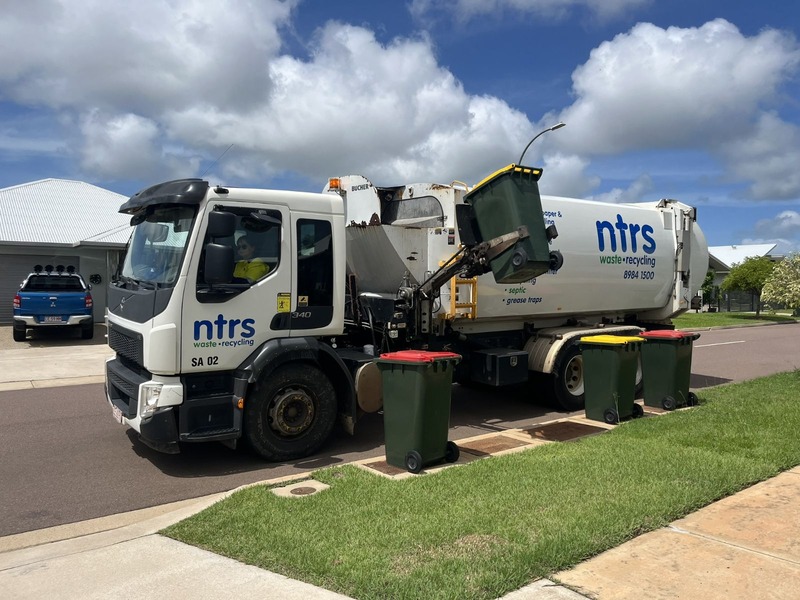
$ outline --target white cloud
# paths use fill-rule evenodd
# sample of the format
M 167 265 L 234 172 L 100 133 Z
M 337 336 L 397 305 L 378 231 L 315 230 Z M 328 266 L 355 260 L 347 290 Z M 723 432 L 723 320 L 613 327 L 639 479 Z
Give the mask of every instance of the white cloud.
M 507 150 L 520 147 L 532 129 L 527 117 L 496 98 L 467 95 L 453 74 L 438 64 L 431 41 L 423 36 L 378 43 L 372 30 L 330 21 L 316 32 L 307 60 L 280 53 L 280 32 L 298 1 L 203 2 L 199 0 L 141 0 L 135 8 L 108 0 L 84 0 L 79 12 L 64 0 L 34 0 L 9 12 L 0 24 L 0 35 L 9 45 L 30 48 L 16 60 L 0 64 L 0 97 L 23 105 L 52 107 L 74 123 L 83 169 L 106 179 L 154 178 L 164 171 L 189 176 L 198 155 L 211 162 L 233 143 L 229 158 L 237 166 L 215 165 L 215 171 L 259 181 L 286 170 L 321 180 L 332 174 L 357 171 L 394 182 L 424 178 L 477 180 L 487 172 L 516 159 Z M 181 153 L 168 151 L 171 146 L 187 149 Z
M 207 102 L 245 107 L 269 94 L 270 82 L 266 67 L 267 61 L 278 53 L 281 41 L 277 28 L 287 20 L 296 1 L 278 2 L 274 0 L 225 2 L 205 2 L 201 0 L 142 0 L 134 4 L 110 0 L 81 0 L 80 6 L 66 0 L 28 0 L 6 6 L 0 24 L 0 38 L 6 48 L 25 49 L 0 63 L 0 81 L 3 97 L 24 104 L 83 109 L 87 106 L 128 112 L 145 113 L 156 111 L 167 105 Z
M 556 195 L 568 197 L 585 198 L 593 188 L 599 184 L 599 179 L 595 177 L 588 177 L 585 171 L 589 164 L 588 160 L 575 155 L 554 154 L 545 156 L 543 160 L 544 164 L 542 177 L 538 183 L 542 194 Z M 525 164 L 537 164 L 526 159 Z
M 547 115 L 540 123 L 548 123 L 559 117 L 570 125 L 554 142 L 564 150 L 585 155 L 614 155 L 637 150 L 700 148 L 727 161 L 731 180 L 754 180 L 749 194 L 756 198 L 785 198 L 800 195 L 800 177 L 795 166 L 800 155 L 800 139 L 794 127 L 767 110 L 779 102 L 781 88 L 796 71 L 800 60 L 800 48 L 792 36 L 775 30 L 765 30 L 753 37 L 745 37 L 732 23 L 718 19 L 697 28 L 662 28 L 642 23 L 593 50 L 588 61 L 573 72 L 573 87 L 577 100 L 557 115 Z
M 544 193 L 586 197 L 601 184 L 598 178 L 587 175 L 591 158 L 641 150 L 699 148 L 726 161 L 732 181 L 752 180 L 751 196 L 761 198 L 787 198 L 800 195 L 800 137 L 795 126 L 785 123 L 779 114 L 782 86 L 795 73 L 800 55 L 795 39 L 772 29 L 747 38 L 725 20 L 716 20 L 696 28 L 662 28 L 643 23 L 601 45 L 573 72 L 574 103 L 561 111 L 531 118 L 497 97 L 468 94 L 459 80 L 437 60 L 434 42 L 423 34 L 380 42 L 369 29 L 332 21 L 317 29 L 304 57 L 287 55 L 280 39 L 296 10 L 303 10 L 299 0 L 240 0 L 233 2 L 193 0 L 142 0 L 133 6 L 112 0 L 82 0 L 81 11 L 65 0 L 31 0 L 10 5 L 0 23 L 0 37 L 7 46 L 27 49 L 0 65 L 0 99 L 26 107 L 51 107 L 78 142 L 70 143 L 87 174 L 110 180 L 198 175 L 198 164 L 214 161 L 233 143 L 233 147 L 213 172 L 249 185 L 286 172 L 321 182 L 330 175 L 361 172 L 379 183 L 459 179 L 471 184 L 499 167 L 514 161 L 532 135 L 562 118 L 569 127 L 538 139 L 526 155 L 526 164 L 545 164 Z M 453 0 L 443 6 L 475 16 L 487 6 L 518 11 L 588 10 L 600 14 L 619 13 L 642 4 L 639 0 L 573 0 L 472 2 Z M 636 201 L 649 180 L 636 170 L 632 184 L 597 197 Z
M 234 144 L 238 152 L 249 152 L 262 158 L 250 164 L 263 172 L 291 170 L 318 177 L 355 172 L 365 173 L 376 181 L 402 182 L 407 180 L 476 178 L 486 174 L 488 164 L 495 167 L 515 161 L 507 149 L 519 147 L 532 128 L 526 116 L 494 97 L 469 96 L 451 73 L 438 65 L 429 40 L 404 38 L 382 46 L 369 29 L 331 22 L 318 32 L 310 61 L 283 55 L 271 62 L 270 73 L 274 88 L 268 100 L 247 114 L 214 106 L 192 106 L 170 113 L 166 120 L 170 135 L 201 147 Z
M 748 234 L 741 239 L 741 244 L 778 244 L 772 254 L 787 254 L 800 251 L 800 212 L 793 210 L 783 210 L 772 217 L 757 220 Z
M 590 13 L 603 20 L 614 18 L 631 10 L 649 4 L 651 0 L 413 0 L 410 6 L 411 14 L 421 20 L 436 11 L 445 11 L 463 22 L 478 17 L 495 16 L 505 12 L 529 14 L 555 20 L 562 19 L 579 9 L 584 8 Z
M 751 38 L 744 37 L 735 26 L 718 18 L 698 28 L 660 28 L 651 24 L 642 23 L 593 50 L 588 61 L 573 72 L 573 88 L 578 100 L 559 114 L 570 127 L 559 139 L 567 148 L 595 154 L 614 154 L 644 147 L 715 146 L 737 138 L 736 124 L 747 123 L 757 115 L 761 106 L 774 100 L 780 85 L 796 68 L 800 59 L 800 51 L 792 38 L 775 30 L 767 30 Z
M 158 124 L 151 120 L 130 114 L 109 117 L 97 111 L 92 111 L 81 119 L 81 129 L 84 139 L 84 145 L 81 152 L 81 164 L 82 168 L 103 178 L 114 179 L 118 178 L 167 179 L 183 177 L 193 174 L 184 170 L 190 164 L 195 171 L 199 163 L 197 158 L 179 156 L 174 152 L 168 152 L 162 147 Z
M 800 193 L 800 128 L 781 119 L 773 113 L 762 113 L 754 127 L 746 129 L 743 136 L 721 147 L 720 152 L 726 159 L 730 166 L 731 176 L 753 181 L 750 190 L 750 197 L 757 199 L 796 199 Z
M 766 238 L 772 237 L 776 238 L 785 237 L 796 237 L 800 236 L 800 213 L 793 210 L 786 210 L 781 212 L 771 219 L 763 219 L 756 222 L 754 229 L 758 236 Z
M 615 188 L 608 192 L 592 196 L 592 199 L 597 201 L 615 203 L 633 203 L 643 201 L 647 193 L 654 189 L 653 182 L 649 175 L 642 175 L 634 181 L 626 188 Z

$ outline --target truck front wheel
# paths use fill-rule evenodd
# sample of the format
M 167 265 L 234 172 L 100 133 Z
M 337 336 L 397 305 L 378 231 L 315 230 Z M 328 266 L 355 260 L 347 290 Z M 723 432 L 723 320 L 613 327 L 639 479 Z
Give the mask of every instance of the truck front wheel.
M 584 370 L 583 359 L 580 349 L 576 344 L 563 349 L 554 365 L 553 374 L 553 387 L 555 402 L 561 408 L 567 411 L 584 410 Z
M 337 405 L 334 388 L 323 372 L 316 367 L 306 364 L 294 364 L 283 366 L 259 381 L 245 401 L 244 436 L 246 441 L 256 454 L 268 460 L 276 461 L 291 460 L 304 457 L 316 451 L 329 437 L 335 424 Z

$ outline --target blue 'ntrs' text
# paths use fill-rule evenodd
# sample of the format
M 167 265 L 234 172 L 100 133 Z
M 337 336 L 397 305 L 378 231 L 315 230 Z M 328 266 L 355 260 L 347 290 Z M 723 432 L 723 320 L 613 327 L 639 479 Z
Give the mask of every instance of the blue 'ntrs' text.
M 200 340 L 203 333 L 205 333 L 205 340 L 220 339 L 232 339 L 236 337 L 247 338 L 252 338 L 255 334 L 255 319 L 251 318 L 239 319 L 227 319 L 220 313 L 217 318 L 213 322 L 209 320 L 198 320 L 194 322 L 194 341 Z
M 641 225 L 634 223 L 626 223 L 620 214 L 617 214 L 616 224 L 608 221 L 596 221 L 599 251 L 605 251 L 606 239 L 604 232 L 608 232 L 610 251 L 617 252 L 617 237 L 619 237 L 619 244 L 622 252 L 628 252 L 628 240 L 630 240 L 630 252 L 637 252 L 639 243 L 637 236 L 641 236 L 643 243 L 640 250 L 651 255 L 656 249 L 656 243 L 652 236 L 654 230 L 652 226 L 647 224 Z

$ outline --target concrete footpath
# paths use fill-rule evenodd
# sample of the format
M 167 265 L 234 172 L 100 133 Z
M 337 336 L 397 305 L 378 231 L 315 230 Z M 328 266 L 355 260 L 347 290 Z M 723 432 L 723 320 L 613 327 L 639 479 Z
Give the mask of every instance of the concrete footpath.
M 691 598 L 738 600 L 764 598 L 800 598 L 800 466 L 704 508 L 657 531 L 647 533 L 546 580 L 539 580 L 504 596 L 504 600 Z M 194 600 L 236 597 L 242 599 L 273 598 L 304 600 L 346 597 L 162 537 L 156 532 L 193 514 L 229 495 L 227 493 L 0 538 L 0 599 L 55 598 L 190 598 Z M 65 348 L 27 347 L 0 350 L 0 390 L 85 383 L 102 380 L 102 363 L 108 352 L 104 346 L 95 344 Z M 48 366 L 36 371 L 33 364 Z

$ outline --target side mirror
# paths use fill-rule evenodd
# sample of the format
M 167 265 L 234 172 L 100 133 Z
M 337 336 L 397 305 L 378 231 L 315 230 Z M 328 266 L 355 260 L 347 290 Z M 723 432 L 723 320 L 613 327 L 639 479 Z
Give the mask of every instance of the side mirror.
M 233 277 L 234 263 L 234 250 L 229 246 L 223 244 L 209 243 L 204 247 L 205 259 L 204 279 L 207 284 L 212 285 L 225 284 L 230 283 Z
M 208 222 L 207 235 L 212 238 L 228 237 L 234 235 L 236 226 L 236 219 L 233 213 L 221 211 L 213 211 L 208 216 Z

